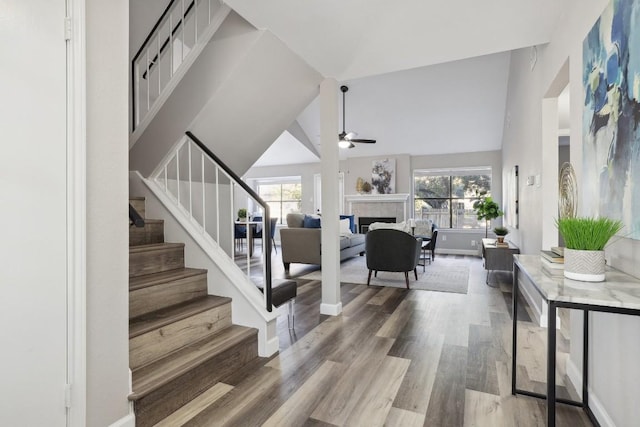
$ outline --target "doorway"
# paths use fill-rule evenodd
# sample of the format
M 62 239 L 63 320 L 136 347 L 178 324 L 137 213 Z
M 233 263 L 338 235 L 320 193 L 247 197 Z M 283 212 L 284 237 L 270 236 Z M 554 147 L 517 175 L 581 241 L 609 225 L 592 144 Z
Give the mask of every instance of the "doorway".
M 542 170 L 541 183 L 544 196 L 542 200 L 542 249 L 547 250 L 554 246 L 559 246 L 559 235 L 555 223 L 558 213 L 558 185 L 560 158 L 560 137 L 563 136 L 562 141 L 568 143 L 570 125 L 569 94 L 569 82 L 570 78 L 568 57 L 550 85 L 542 101 Z
M 571 163 L 570 150 L 570 88 L 567 84 L 558 97 L 558 172 L 564 163 Z M 558 231 L 558 246 L 565 247 L 564 240 Z
M 0 425 L 32 425 L 65 426 L 68 422 L 65 394 L 71 357 L 68 346 L 73 337 L 68 332 L 71 294 L 69 284 L 73 280 L 70 265 L 72 254 L 69 218 L 71 211 L 69 195 L 69 179 L 68 124 L 67 47 L 62 30 L 68 3 L 64 0 L 33 0 L 9 3 L 0 8 L 2 24 L 1 50 L 6 60 L 2 66 L 0 89 L 7 106 L 0 115 L 0 127 L 4 144 L 0 164 L 2 175 L 3 209 L 2 214 L 4 250 L 0 256 L 5 267 L 0 273 L 5 304 L 0 316 L 3 325 L 2 342 L 4 348 L 2 368 L 3 388 L 7 391 L 0 413 Z

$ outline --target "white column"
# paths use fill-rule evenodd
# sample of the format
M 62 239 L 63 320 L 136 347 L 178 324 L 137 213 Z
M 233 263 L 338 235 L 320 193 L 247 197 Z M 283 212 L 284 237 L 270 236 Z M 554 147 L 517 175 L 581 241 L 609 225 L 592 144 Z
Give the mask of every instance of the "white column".
M 322 301 L 320 309 L 321 314 L 332 315 L 339 315 L 342 310 L 342 304 L 340 298 L 340 268 L 339 247 L 339 202 L 337 189 L 338 185 L 339 160 L 338 135 L 338 85 L 336 79 L 328 78 L 323 81 L 320 86 L 321 160 L 322 235 L 321 239 L 322 251 L 321 259 L 322 267 Z

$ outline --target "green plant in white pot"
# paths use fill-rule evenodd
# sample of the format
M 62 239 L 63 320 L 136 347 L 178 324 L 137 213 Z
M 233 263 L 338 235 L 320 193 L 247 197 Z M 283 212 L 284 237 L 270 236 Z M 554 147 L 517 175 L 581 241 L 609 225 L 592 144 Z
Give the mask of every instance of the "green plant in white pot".
M 499 243 L 503 243 L 504 242 L 504 238 L 508 233 L 509 235 L 509 231 L 506 227 L 500 226 L 498 226 L 493 229 L 493 231 L 497 238 L 497 242 Z
M 555 221 L 560 233 L 564 239 L 566 247 L 564 253 L 564 276 L 569 279 L 593 282 L 605 281 L 605 265 L 604 248 L 607 243 L 623 226 L 621 221 L 604 218 L 573 217 L 575 218 L 562 218 Z

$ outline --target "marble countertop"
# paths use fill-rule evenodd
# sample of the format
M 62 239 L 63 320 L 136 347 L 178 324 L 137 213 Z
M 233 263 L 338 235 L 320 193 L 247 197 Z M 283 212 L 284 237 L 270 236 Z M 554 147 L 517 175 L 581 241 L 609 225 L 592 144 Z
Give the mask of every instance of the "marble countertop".
M 539 255 L 514 255 L 514 261 L 518 266 L 523 274 L 527 276 L 545 299 L 551 301 L 566 302 L 640 310 L 640 280 L 617 270 L 608 267 L 606 273 L 606 280 L 602 282 L 585 282 L 568 279 L 562 276 L 553 277 L 542 271 L 542 264 Z

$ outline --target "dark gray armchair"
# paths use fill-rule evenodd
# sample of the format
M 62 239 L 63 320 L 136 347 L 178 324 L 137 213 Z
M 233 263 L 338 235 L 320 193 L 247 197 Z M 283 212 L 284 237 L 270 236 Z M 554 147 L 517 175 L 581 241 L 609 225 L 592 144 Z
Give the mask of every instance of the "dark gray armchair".
M 378 271 L 400 272 L 404 272 L 407 290 L 409 288 L 409 272 L 413 271 L 417 281 L 417 273 L 416 266 L 418 265 L 422 243 L 422 240 L 402 231 L 390 229 L 377 229 L 366 233 L 366 263 L 369 270 L 367 284 L 369 285 L 372 272 L 375 272 L 376 276 Z

